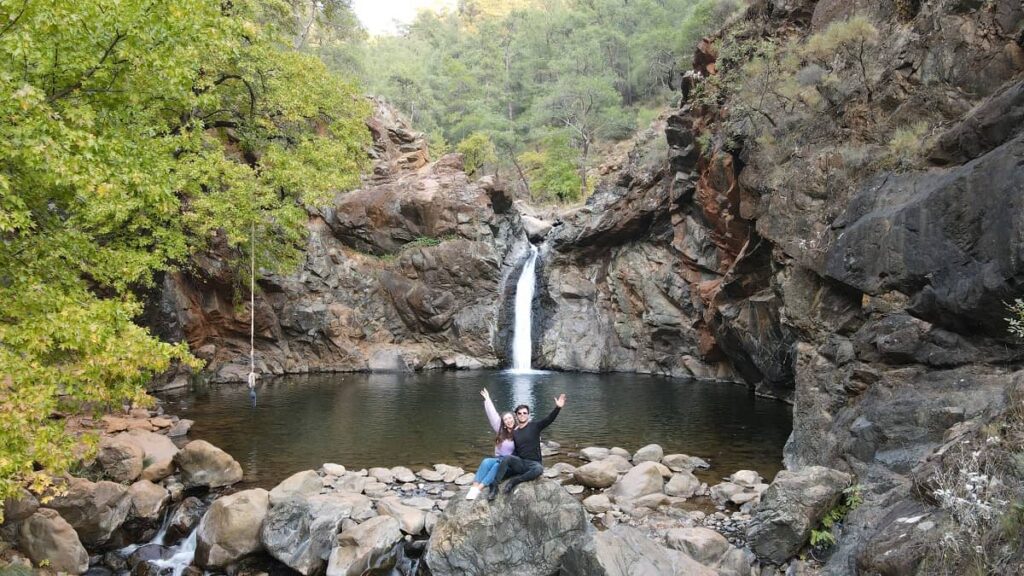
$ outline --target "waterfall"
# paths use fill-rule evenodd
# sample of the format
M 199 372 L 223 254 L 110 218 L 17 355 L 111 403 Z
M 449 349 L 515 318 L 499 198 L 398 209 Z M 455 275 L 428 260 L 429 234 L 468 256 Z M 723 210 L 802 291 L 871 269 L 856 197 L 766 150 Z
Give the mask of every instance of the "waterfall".
M 513 372 L 530 372 L 532 356 L 532 307 L 535 288 L 535 265 L 538 252 L 536 246 L 530 245 L 530 255 L 517 282 L 516 289 L 514 315 L 513 350 Z
M 154 560 L 150 563 L 160 569 L 172 568 L 172 576 L 181 576 L 187 567 L 192 565 L 194 559 L 197 543 L 197 537 L 198 527 L 196 527 L 185 540 L 176 547 L 173 555 L 169 558 L 165 560 Z

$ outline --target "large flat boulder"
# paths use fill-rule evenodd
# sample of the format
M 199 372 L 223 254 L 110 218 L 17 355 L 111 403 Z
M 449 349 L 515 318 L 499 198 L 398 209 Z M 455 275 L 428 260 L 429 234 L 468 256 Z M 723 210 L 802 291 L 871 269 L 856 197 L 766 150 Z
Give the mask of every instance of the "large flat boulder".
M 670 548 L 681 551 L 702 564 L 713 565 L 729 550 L 730 544 L 726 538 L 714 530 L 702 527 L 671 528 L 666 535 L 666 542 Z
M 212 488 L 231 485 L 241 480 L 243 475 L 240 464 L 224 451 L 203 440 L 195 440 L 190 442 L 174 456 L 175 463 L 180 467 L 180 479 L 186 488 L 201 487 L 205 486 Z
M 174 469 L 173 459 L 179 450 L 167 436 L 140 429 L 134 429 L 117 435 L 115 438 L 130 442 L 140 448 L 143 452 L 143 462 L 144 466 L 140 476 L 144 479 L 156 482 L 173 473 Z
M 158 520 L 170 498 L 168 491 L 161 486 L 147 480 L 139 480 L 131 485 L 128 489 L 128 494 L 131 501 L 131 516 L 138 519 L 152 521 Z
M 323 486 L 323 480 L 314 470 L 307 470 L 296 473 L 284 480 L 270 491 L 269 496 L 271 505 L 275 505 L 279 502 L 292 497 L 308 497 L 319 494 Z
M 701 483 L 690 471 L 682 471 L 672 475 L 668 482 L 664 485 L 664 491 L 666 495 L 675 497 L 688 498 L 692 497 L 699 490 Z
M 625 509 L 630 508 L 635 501 L 645 496 L 662 492 L 664 484 L 660 463 L 652 461 L 645 461 L 636 466 L 624 475 L 609 489 L 609 493 L 616 503 Z
M 389 516 L 376 516 L 353 528 L 346 530 L 338 537 L 337 543 L 330 553 L 326 576 L 360 576 L 375 564 L 378 559 L 390 552 L 403 536 L 398 520 Z
M 581 503 L 555 483 L 544 478 L 522 484 L 510 495 L 501 495 L 495 501 L 454 499 L 449 504 L 433 529 L 425 557 L 426 562 L 434 576 L 473 574 L 531 576 L 548 576 L 558 571 L 563 556 L 569 548 L 580 542 L 591 531 Z
M 46 506 L 55 510 L 74 528 L 83 545 L 92 548 L 104 545 L 127 518 L 131 509 L 132 501 L 125 486 L 109 481 L 92 482 L 81 478 L 71 478 L 67 485 L 66 493 L 51 500 Z
M 586 487 L 593 488 L 606 488 L 612 486 L 619 477 L 619 471 L 614 463 L 606 459 L 592 461 L 579 467 L 573 471 L 573 477 L 576 482 Z
M 781 564 L 796 554 L 807 541 L 811 533 L 826 512 L 836 505 L 844 490 L 851 485 L 852 476 L 841 471 L 819 466 L 809 466 L 795 472 L 786 470 L 780 471 L 762 497 L 761 503 L 747 529 L 747 537 L 750 547 L 758 556 L 775 564 Z
M 402 531 L 411 535 L 418 535 L 425 529 L 426 511 L 404 503 L 395 497 L 385 497 L 378 501 L 377 506 L 378 512 L 382 515 L 390 516 L 399 521 Z
M 96 459 L 96 463 L 108 479 L 118 483 L 132 482 L 140 476 L 143 470 L 144 452 L 140 446 L 126 437 L 122 436 L 104 437 L 100 440 L 100 447 Z
M 261 533 L 261 540 L 269 554 L 291 568 L 307 576 L 321 572 L 326 565 L 329 554 L 334 546 L 344 520 L 364 513 L 372 507 L 372 501 L 364 495 L 347 493 L 332 493 L 311 497 L 307 499 L 295 497 L 284 500 L 272 506 L 264 521 Z
M 206 569 L 224 568 L 251 554 L 261 551 L 263 547 L 260 537 L 261 529 L 269 508 L 269 493 L 263 489 L 250 489 L 217 499 L 203 517 L 198 527 L 195 558 L 195 564 Z
M 76 574 L 84 573 L 89 567 L 89 556 L 73 527 L 54 510 L 44 508 L 38 510 L 23 522 L 19 530 L 20 547 L 37 566 L 45 560 L 52 571 Z
M 565 576 L 718 576 L 716 571 L 699 563 L 682 552 L 666 548 L 649 539 L 638 530 L 624 525 L 619 525 L 607 531 L 592 533 L 569 550 L 564 557 L 560 575 Z

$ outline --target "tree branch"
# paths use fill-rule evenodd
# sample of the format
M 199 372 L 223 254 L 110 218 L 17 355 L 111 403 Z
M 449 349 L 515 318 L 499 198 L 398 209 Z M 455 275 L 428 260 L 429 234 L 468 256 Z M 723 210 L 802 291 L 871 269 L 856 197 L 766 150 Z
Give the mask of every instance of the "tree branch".
M 20 19 L 27 9 L 28 3 L 29 5 L 29 0 L 24 0 L 21 9 L 18 13 L 14 18 L 9 20 L 7 24 L 0 31 L 0 38 L 11 29 Z
M 119 32 L 115 32 L 115 36 L 104 52 L 99 62 L 88 70 L 85 73 L 80 79 L 70 86 L 48 98 L 48 101 L 53 102 L 67 96 L 77 90 L 101 68 L 107 59 L 113 52 L 118 43 L 126 37 L 126 34 Z

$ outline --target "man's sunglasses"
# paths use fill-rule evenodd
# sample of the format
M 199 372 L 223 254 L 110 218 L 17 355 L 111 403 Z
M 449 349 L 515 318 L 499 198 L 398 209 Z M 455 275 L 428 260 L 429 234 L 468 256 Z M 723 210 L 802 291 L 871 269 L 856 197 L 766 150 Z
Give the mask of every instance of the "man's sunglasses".
M 515 413 L 518 415 L 527 415 L 530 413 L 527 411 L 519 411 Z

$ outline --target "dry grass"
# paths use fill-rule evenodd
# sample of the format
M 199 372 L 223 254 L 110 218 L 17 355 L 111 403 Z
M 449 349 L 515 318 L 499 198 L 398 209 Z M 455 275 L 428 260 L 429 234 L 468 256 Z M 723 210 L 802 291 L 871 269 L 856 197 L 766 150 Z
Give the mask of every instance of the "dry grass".
M 963 440 L 946 453 L 941 466 L 931 479 L 932 490 L 930 495 L 952 520 L 950 527 L 929 549 L 920 572 L 944 576 L 1024 574 L 1024 389 L 1018 386 L 1008 397 L 1008 408 L 1000 417 L 981 429 L 973 438 Z

